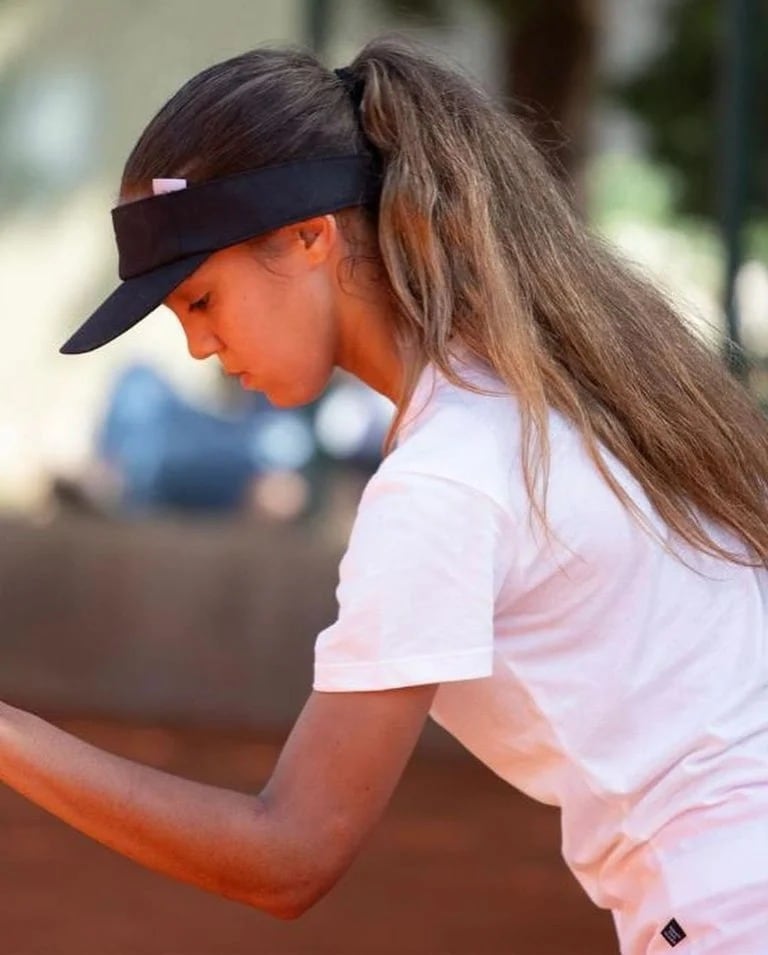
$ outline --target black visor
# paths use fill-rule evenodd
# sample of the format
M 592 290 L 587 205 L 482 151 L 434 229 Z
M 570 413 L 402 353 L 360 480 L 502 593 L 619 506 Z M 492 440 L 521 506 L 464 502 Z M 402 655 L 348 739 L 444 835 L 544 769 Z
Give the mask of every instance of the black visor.
M 381 183 L 369 155 L 348 155 L 287 163 L 213 180 L 123 205 L 111 210 L 118 249 L 121 284 L 61 347 L 63 355 L 89 352 L 117 338 L 151 312 L 212 253 L 289 224 L 354 205 L 373 205 L 377 201 Z

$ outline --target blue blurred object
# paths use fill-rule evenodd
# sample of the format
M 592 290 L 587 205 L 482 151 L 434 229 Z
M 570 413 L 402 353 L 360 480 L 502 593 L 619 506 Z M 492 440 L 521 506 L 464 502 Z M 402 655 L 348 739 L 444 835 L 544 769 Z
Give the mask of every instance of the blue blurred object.
M 367 473 L 373 473 L 381 462 L 382 445 L 393 414 L 394 407 L 390 401 L 352 378 L 341 381 L 327 391 L 319 403 L 315 418 L 315 434 L 321 450 L 331 458 Z
M 120 474 L 124 486 L 122 507 L 128 512 L 162 509 L 201 511 L 229 511 L 239 508 L 246 488 L 255 476 L 272 470 L 299 470 L 309 463 L 317 451 L 310 419 L 305 411 L 275 410 L 263 395 L 250 393 L 245 407 L 227 416 L 196 408 L 177 395 L 172 386 L 150 366 L 133 365 L 120 375 L 110 396 L 107 412 L 97 439 L 98 454 Z

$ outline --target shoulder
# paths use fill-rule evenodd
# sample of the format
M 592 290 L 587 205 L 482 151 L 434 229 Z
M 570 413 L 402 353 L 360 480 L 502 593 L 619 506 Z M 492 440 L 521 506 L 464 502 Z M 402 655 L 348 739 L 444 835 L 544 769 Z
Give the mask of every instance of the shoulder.
M 516 483 L 512 478 L 519 467 L 520 432 L 517 402 L 508 393 L 480 394 L 457 387 L 438 377 L 428 388 L 421 387 L 409 406 L 399 443 L 380 465 L 374 481 L 392 481 L 410 475 L 456 483 L 486 496 L 505 511 L 514 510 L 510 496 Z M 482 381 L 481 387 L 492 386 L 492 382 Z

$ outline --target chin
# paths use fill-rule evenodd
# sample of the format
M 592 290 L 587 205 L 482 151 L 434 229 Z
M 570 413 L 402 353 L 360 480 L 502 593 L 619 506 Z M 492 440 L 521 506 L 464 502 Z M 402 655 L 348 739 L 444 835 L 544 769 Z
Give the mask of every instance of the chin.
M 276 395 L 265 390 L 264 393 L 271 405 L 277 408 L 285 409 L 289 409 L 303 406 L 306 402 L 293 400 L 285 395 Z
M 272 392 L 265 390 L 264 393 L 272 405 L 279 408 L 288 409 L 301 407 L 309 404 L 317 398 L 322 392 L 308 394 L 298 391 L 286 392 L 288 391 Z
M 298 379 L 280 387 L 262 389 L 270 403 L 276 407 L 285 409 L 301 407 L 310 404 L 322 395 L 328 385 L 328 378 L 319 383 L 302 379 Z

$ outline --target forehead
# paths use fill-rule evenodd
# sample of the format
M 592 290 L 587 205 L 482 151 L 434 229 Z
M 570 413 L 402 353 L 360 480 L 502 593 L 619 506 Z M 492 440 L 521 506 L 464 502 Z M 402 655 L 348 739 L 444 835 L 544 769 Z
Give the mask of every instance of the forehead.
M 163 302 L 171 308 L 175 304 L 183 303 L 188 304 L 193 300 L 200 296 L 202 287 L 211 280 L 216 268 L 215 263 L 211 264 L 211 257 L 204 262 L 190 275 L 186 278 L 169 293 Z
M 247 255 L 247 251 L 242 244 L 213 252 L 195 271 L 181 282 L 168 296 L 165 300 L 166 304 L 172 301 L 188 302 L 204 293 L 213 282 L 219 283 L 226 281 L 229 285 L 236 282 L 244 277 L 241 269 L 236 270 L 235 266 L 244 260 Z
M 164 303 L 169 306 L 175 302 L 183 302 L 188 301 L 194 298 L 195 290 L 199 283 L 205 280 L 205 274 L 200 275 L 204 266 L 201 266 L 172 290 L 164 299 Z

